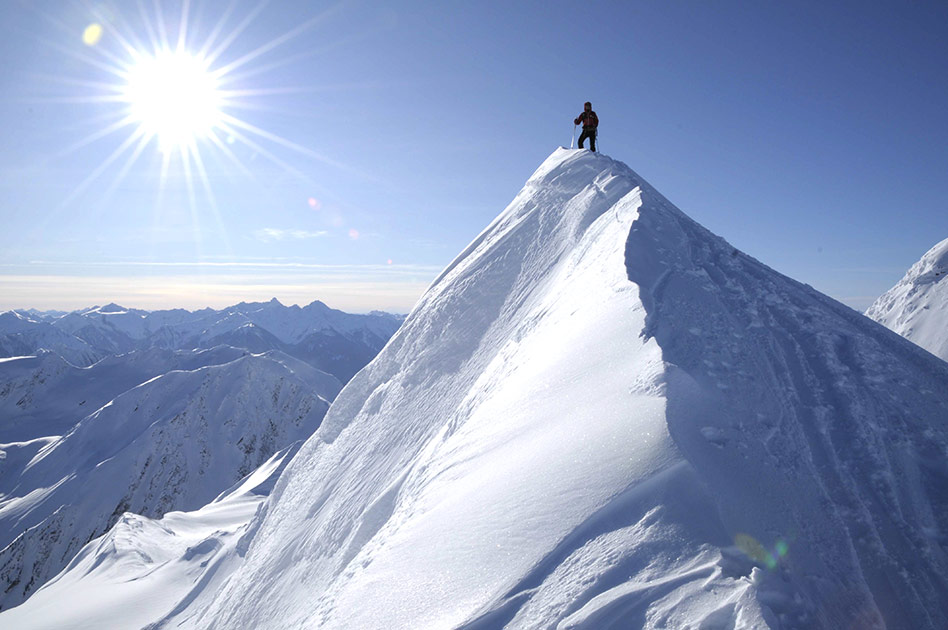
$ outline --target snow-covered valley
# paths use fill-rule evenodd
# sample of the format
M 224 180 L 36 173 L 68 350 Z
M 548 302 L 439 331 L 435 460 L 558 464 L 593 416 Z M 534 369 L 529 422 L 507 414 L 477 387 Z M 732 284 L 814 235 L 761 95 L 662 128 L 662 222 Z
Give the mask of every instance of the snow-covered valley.
M 271 353 L 161 377 L 120 396 L 60 439 L 18 443 L 4 462 L 22 478 L 62 479 L 31 494 L 20 493 L 8 511 L 18 524 L 41 523 L 43 501 L 69 489 L 71 470 L 81 470 L 92 495 L 104 495 L 96 479 L 142 478 L 100 504 L 118 523 L 111 529 L 81 530 L 90 540 L 69 565 L 22 605 L 0 613 L 0 626 L 27 628 L 137 628 L 583 629 L 642 628 L 734 629 L 946 628 L 948 619 L 948 364 L 873 321 L 748 257 L 688 218 L 628 167 L 603 155 L 559 148 L 544 162 L 509 206 L 444 270 L 382 351 L 341 390 L 312 436 L 279 464 L 261 451 L 245 457 L 225 423 L 200 422 L 209 409 L 247 410 L 246 423 L 307 417 L 294 379 L 316 380 L 286 355 Z M 142 462 L 166 455 L 169 431 L 191 444 L 177 469 L 197 476 L 206 444 L 220 445 L 220 466 L 238 477 L 262 464 L 254 479 L 276 480 L 266 499 L 248 481 L 226 497 L 189 495 L 158 520 L 120 513 L 142 509 L 137 497 L 182 482 L 175 476 L 153 476 Z M 254 369 L 241 401 L 214 384 L 213 374 Z M 137 435 L 149 445 L 124 454 Z M 180 406 L 157 409 L 158 399 Z

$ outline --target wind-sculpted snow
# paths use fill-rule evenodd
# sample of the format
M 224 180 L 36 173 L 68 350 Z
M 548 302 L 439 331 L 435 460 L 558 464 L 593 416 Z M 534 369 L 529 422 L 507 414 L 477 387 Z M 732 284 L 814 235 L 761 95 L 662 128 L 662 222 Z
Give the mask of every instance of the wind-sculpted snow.
M 936 355 L 948 361 L 948 279 L 948 238 L 935 246 L 912 266 L 900 282 L 873 303 L 865 314 Z
M 533 628 L 720 627 L 758 628 L 944 628 L 947 572 L 943 546 L 947 521 L 948 369 L 853 312 L 749 259 L 687 219 L 625 166 L 587 152 L 557 151 L 537 172 L 510 206 L 437 280 L 385 351 L 341 393 L 322 426 L 287 469 L 241 567 L 208 610 L 189 616 L 195 627 Z
M 941 629 L 948 626 L 944 602 L 948 600 L 948 365 L 847 308 L 749 258 L 691 221 L 624 165 L 599 154 L 561 149 L 549 157 L 508 207 L 437 279 L 384 350 L 341 391 L 317 431 L 294 457 L 238 544 L 218 557 L 214 581 L 192 588 L 162 620 L 162 627 L 462 630 L 671 628 L 682 629 Z M 19 612 L 37 628 L 56 627 L 31 600 Z M 68 620 L 80 626 L 94 618 L 79 612 Z
M 60 570 L 87 541 L 106 532 L 125 511 L 156 519 L 171 510 L 195 510 L 288 444 L 306 438 L 315 430 L 341 385 L 335 378 L 278 352 L 265 355 L 247 355 L 223 365 L 164 374 L 122 394 L 82 420 L 62 438 L 5 446 L 11 454 L 27 453 L 5 462 L 0 482 L 0 575 L 5 585 L 0 600 L 4 609 L 20 602 Z

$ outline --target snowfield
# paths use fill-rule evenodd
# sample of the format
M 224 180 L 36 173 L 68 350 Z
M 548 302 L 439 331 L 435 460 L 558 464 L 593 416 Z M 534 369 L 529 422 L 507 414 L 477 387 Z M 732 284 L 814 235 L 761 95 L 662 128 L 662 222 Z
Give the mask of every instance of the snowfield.
M 23 605 L 0 614 L 0 626 L 23 628 L 100 628 L 105 609 L 114 628 L 282 628 L 443 630 L 672 628 L 679 629 L 873 629 L 940 630 L 948 626 L 948 365 L 860 314 L 748 257 L 692 221 L 622 163 L 587 151 L 558 149 L 540 167 L 510 205 L 436 280 L 383 351 L 340 392 L 314 435 L 303 444 L 249 522 L 236 518 L 221 531 L 240 532 L 240 542 L 173 544 L 173 533 L 186 526 L 177 514 L 156 522 L 124 516 L 121 527 L 86 546 L 74 562 Z M 134 560 L 150 543 L 159 547 L 147 555 L 176 577 L 149 581 L 147 613 L 123 605 L 148 562 Z M 66 612 L 53 608 L 77 592 L 90 598 Z M 213 546 L 213 577 L 201 564 Z M 124 544 L 106 544 L 120 532 Z

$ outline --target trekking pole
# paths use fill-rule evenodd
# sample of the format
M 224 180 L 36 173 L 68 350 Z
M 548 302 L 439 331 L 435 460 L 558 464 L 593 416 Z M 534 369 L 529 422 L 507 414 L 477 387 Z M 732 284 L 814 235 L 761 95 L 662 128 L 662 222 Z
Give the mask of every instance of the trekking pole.
M 573 129 L 571 142 L 570 149 L 574 149 L 575 139 L 575 133 L 577 125 L 575 123 Z

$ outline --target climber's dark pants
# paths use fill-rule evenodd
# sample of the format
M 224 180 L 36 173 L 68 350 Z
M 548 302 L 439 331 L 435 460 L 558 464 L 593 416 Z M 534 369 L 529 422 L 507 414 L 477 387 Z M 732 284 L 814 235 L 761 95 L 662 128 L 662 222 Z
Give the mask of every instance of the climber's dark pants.
M 584 148 L 583 143 L 587 137 L 590 141 L 590 148 L 594 153 L 596 150 L 596 144 L 595 146 L 597 132 L 596 128 L 584 128 L 582 133 L 579 138 L 578 143 L 579 148 Z

